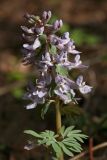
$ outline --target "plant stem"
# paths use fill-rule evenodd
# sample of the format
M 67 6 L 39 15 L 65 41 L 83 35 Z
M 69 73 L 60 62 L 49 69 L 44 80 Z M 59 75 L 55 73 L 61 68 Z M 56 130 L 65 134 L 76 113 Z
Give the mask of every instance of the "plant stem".
M 61 124 L 61 118 L 60 105 L 59 100 L 57 100 L 56 107 L 56 126 L 57 134 L 61 135 L 60 134 Z M 59 158 L 58 160 L 64 160 L 63 153 L 62 154 Z
M 59 134 L 61 127 L 61 119 L 60 106 L 59 101 L 58 99 L 56 106 L 56 126 L 57 134 Z

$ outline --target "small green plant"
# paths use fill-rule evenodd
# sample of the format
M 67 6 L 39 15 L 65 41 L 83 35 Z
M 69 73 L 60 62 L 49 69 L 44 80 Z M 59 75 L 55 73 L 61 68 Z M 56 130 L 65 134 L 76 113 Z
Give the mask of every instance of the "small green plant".
M 83 143 L 83 139 L 87 138 L 87 135 L 82 134 L 80 130 L 76 130 L 73 125 L 67 128 L 61 125 L 61 114 L 63 114 L 70 110 L 71 111 L 74 107 L 72 109 L 72 105 L 76 104 L 78 99 L 76 96 L 76 90 L 79 90 L 82 94 L 86 94 L 90 92 L 92 88 L 84 83 L 82 75 L 79 75 L 75 82 L 74 79 L 69 76 L 73 69 L 80 69 L 87 68 L 87 66 L 83 65 L 80 59 L 80 52 L 75 49 L 75 45 L 73 40 L 71 40 L 69 36 L 69 32 L 65 32 L 62 36 L 58 36 L 57 33 L 59 31 L 63 24 L 62 20 L 57 20 L 51 24 L 48 23 L 51 17 L 51 13 L 49 10 L 48 12 L 44 11 L 41 17 L 27 14 L 25 17 L 29 23 L 29 28 L 22 26 L 22 30 L 24 31 L 23 36 L 27 42 L 23 46 L 24 49 L 23 62 L 25 65 L 29 64 L 34 66 L 39 72 L 38 77 L 35 82 L 36 86 L 31 82 L 28 87 L 28 92 L 24 96 L 24 98 L 31 101 L 32 103 L 26 106 L 26 109 L 31 109 L 36 108 L 38 104 L 42 104 L 41 116 L 44 120 L 45 115 L 52 104 L 55 106 L 56 114 L 56 132 L 48 130 L 38 133 L 34 131 L 30 130 L 25 130 L 24 133 L 28 134 L 34 137 L 35 140 L 26 146 L 25 145 L 25 149 L 31 149 L 36 146 L 40 146 L 41 145 L 47 148 L 51 151 L 55 157 L 52 159 L 64 160 L 64 154 L 72 157 L 76 153 L 81 152 L 82 148 L 80 143 Z M 78 109 L 79 108 L 75 107 L 76 112 L 73 109 L 72 113 L 78 113 Z
M 83 143 L 83 139 L 87 138 L 87 136 L 83 134 L 82 135 L 80 130 L 78 130 L 74 129 L 74 126 L 69 127 L 65 129 L 64 125 L 63 128 L 62 126 L 59 132 L 59 134 L 56 134 L 52 131 L 47 130 L 38 134 L 38 133 L 31 130 L 27 130 L 23 132 L 25 133 L 33 136 L 37 139 L 37 145 L 42 145 L 46 147 L 51 147 L 54 152 L 56 153 L 56 157 L 58 158 L 62 155 L 62 151 L 63 152 L 69 156 L 74 156 L 73 152 L 74 153 L 77 153 L 82 151 L 82 149 L 80 143 L 80 142 Z M 60 138 L 59 136 L 60 134 Z

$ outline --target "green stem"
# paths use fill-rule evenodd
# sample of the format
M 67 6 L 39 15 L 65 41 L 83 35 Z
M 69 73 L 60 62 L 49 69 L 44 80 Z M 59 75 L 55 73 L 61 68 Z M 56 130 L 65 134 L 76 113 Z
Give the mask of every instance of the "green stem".
M 58 99 L 56 106 L 56 126 L 57 134 L 59 134 L 61 127 L 61 117 L 60 108 L 59 101 Z
M 61 135 L 60 134 L 61 124 L 61 118 L 60 105 L 59 101 L 58 99 L 56 106 L 56 126 L 57 134 Z M 58 160 L 64 160 L 63 153 L 62 154 Z

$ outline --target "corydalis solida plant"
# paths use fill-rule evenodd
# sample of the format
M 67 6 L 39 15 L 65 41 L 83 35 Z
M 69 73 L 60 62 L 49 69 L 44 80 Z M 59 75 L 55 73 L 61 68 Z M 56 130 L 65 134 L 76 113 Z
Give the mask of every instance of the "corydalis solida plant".
M 73 126 L 71 126 L 65 129 L 65 127 L 61 125 L 61 109 L 68 104 L 75 103 L 77 102 L 76 94 L 76 90 L 79 90 L 82 94 L 86 94 L 90 92 L 92 87 L 86 85 L 83 80 L 83 76 L 81 75 L 77 77 L 76 81 L 69 77 L 69 73 L 74 69 L 83 69 L 88 67 L 84 65 L 80 59 L 80 52 L 75 49 L 75 45 L 73 40 L 69 36 L 69 32 L 65 32 L 62 36 L 58 36 L 57 33 L 59 31 L 63 24 L 62 20 L 57 20 L 52 24 L 48 23 L 51 17 L 51 11 L 44 11 L 41 17 L 36 16 L 32 15 L 26 14 L 25 18 L 26 18 L 29 24 L 29 27 L 21 26 L 22 30 L 24 31 L 23 36 L 26 42 L 23 46 L 24 49 L 23 62 L 26 65 L 30 64 L 35 66 L 38 69 L 39 73 L 38 77 L 35 81 L 35 85 L 32 83 L 29 85 L 28 90 L 24 97 L 26 99 L 31 100 L 32 103 L 27 105 L 25 109 L 31 109 L 35 108 L 38 104 L 42 104 L 43 106 L 41 113 L 42 119 L 44 116 L 51 104 L 53 102 L 56 110 L 56 123 L 57 133 L 47 130 L 42 132 L 38 134 L 37 132 L 30 130 L 26 130 L 25 133 L 29 134 L 35 137 L 37 141 L 37 144 L 32 143 L 28 146 L 25 146 L 26 149 L 29 149 L 36 145 L 42 145 L 51 149 L 55 154 L 58 159 L 63 160 L 63 153 L 64 153 L 72 157 L 74 152 L 81 152 L 82 149 L 80 144 L 86 136 L 83 133 L 82 135 L 80 130 L 75 130 Z

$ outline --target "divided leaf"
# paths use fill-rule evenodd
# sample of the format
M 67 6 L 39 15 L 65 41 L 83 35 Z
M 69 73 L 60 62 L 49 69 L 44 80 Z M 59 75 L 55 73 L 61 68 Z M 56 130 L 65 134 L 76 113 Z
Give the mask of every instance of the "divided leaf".
M 24 133 L 31 135 L 37 138 L 41 138 L 41 135 L 36 132 L 32 130 L 25 130 Z
M 74 126 L 71 126 L 65 129 L 65 128 L 63 125 L 62 128 L 60 130 L 60 134 L 62 137 L 62 139 L 60 140 L 58 139 L 59 135 L 55 134 L 55 132 L 54 131 L 46 130 L 42 132 L 41 132 L 38 134 L 37 132 L 30 130 L 26 130 L 23 132 L 33 136 L 37 139 L 37 145 L 42 145 L 47 147 L 51 147 L 52 149 L 55 153 L 57 158 L 59 158 L 61 155 L 63 151 L 66 155 L 67 155 L 72 157 L 74 152 L 78 153 L 82 151 L 82 148 L 80 142 L 83 143 L 83 139 L 85 139 L 88 137 L 80 132 L 82 131 L 80 130 L 78 130 L 74 129 Z

